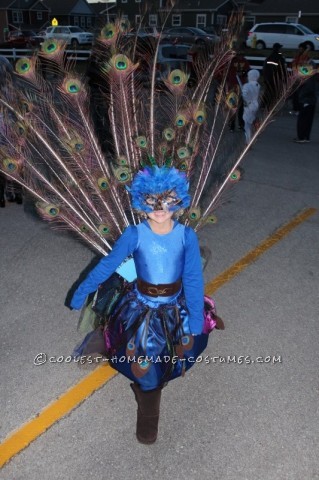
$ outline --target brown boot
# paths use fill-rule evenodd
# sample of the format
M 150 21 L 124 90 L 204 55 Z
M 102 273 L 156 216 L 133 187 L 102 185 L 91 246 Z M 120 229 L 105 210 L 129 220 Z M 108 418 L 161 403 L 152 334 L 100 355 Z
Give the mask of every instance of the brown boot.
M 138 384 L 132 382 L 131 387 L 135 395 L 138 406 L 137 414 L 136 437 L 139 442 L 145 444 L 151 444 L 155 442 L 157 438 L 161 393 L 162 387 L 148 391 L 142 391 Z

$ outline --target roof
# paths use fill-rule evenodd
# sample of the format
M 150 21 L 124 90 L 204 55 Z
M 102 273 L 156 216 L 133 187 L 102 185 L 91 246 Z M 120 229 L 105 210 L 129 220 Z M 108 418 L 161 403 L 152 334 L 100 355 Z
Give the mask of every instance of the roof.
M 0 5 L 0 10 L 7 10 L 11 5 L 12 4 L 17 3 L 13 0 L 1 0 Z M 34 3 L 35 0 L 33 0 Z
M 107 10 L 112 6 L 112 7 L 116 6 L 116 3 L 114 1 L 113 3 L 109 2 L 101 2 L 102 1 L 98 2 L 90 3 L 90 7 L 93 9 L 96 14 L 102 13 Z
M 238 4 L 235 0 L 184 0 L 176 4 L 175 10 L 172 12 L 182 12 L 193 11 L 200 12 L 198 11 L 209 12 L 216 11 L 225 5 L 229 3 L 235 6 Z M 169 9 L 168 7 L 164 7 L 159 10 L 165 10 Z
M 247 4 L 245 10 L 254 13 L 269 15 L 272 14 L 292 15 L 296 16 L 300 10 L 304 14 L 311 14 L 318 15 L 318 0 L 265 0 L 260 4 Z
M 43 0 L 43 3 L 48 7 L 49 7 L 53 15 L 67 15 L 71 13 L 74 14 L 78 12 L 83 14 L 83 7 L 87 8 L 87 13 L 95 14 L 93 9 L 92 9 L 91 5 L 84 0 Z

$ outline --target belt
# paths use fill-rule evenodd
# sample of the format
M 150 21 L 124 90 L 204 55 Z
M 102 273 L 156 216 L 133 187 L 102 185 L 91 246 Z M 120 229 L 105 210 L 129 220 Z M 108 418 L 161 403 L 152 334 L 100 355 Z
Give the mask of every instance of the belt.
M 180 279 L 173 283 L 167 284 L 156 284 L 158 285 L 148 283 L 143 280 L 138 278 L 137 281 L 137 288 L 140 293 L 150 296 L 154 297 L 163 296 L 170 296 L 178 293 L 181 287 L 182 283 Z

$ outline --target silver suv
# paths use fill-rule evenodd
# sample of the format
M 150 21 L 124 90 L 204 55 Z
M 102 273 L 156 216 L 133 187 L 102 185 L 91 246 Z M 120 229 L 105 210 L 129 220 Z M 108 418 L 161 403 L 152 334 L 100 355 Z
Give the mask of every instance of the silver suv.
M 94 35 L 91 33 L 83 31 L 80 27 L 74 26 L 51 26 L 46 29 L 45 34 L 45 39 L 49 39 L 52 38 L 60 40 L 66 41 L 67 45 L 71 45 L 74 49 L 80 45 L 88 44 L 92 44 L 93 42 Z
M 319 34 L 316 34 L 307 27 L 301 24 L 278 22 L 273 23 L 265 23 L 255 24 L 248 33 L 248 36 L 246 42 L 247 47 L 262 49 L 272 48 L 275 43 L 280 43 L 285 49 L 297 49 L 302 42 L 308 44 L 311 50 L 319 50 Z

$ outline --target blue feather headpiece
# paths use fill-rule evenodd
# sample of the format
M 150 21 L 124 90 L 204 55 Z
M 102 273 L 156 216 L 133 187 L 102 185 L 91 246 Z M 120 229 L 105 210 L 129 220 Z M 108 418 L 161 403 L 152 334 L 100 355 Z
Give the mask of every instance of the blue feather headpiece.
M 177 200 L 168 206 L 169 211 L 175 211 L 186 208 L 190 205 L 190 196 L 188 192 L 188 188 L 189 186 L 186 175 L 175 168 L 152 166 L 154 167 L 147 167 L 140 171 L 136 174 L 130 187 L 127 188 L 131 195 L 133 208 L 140 211 L 151 212 L 155 209 L 147 202 L 148 197 L 161 195 L 165 193 L 173 192 Z

